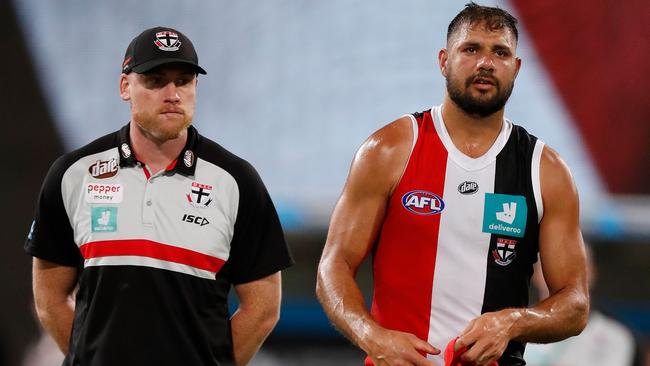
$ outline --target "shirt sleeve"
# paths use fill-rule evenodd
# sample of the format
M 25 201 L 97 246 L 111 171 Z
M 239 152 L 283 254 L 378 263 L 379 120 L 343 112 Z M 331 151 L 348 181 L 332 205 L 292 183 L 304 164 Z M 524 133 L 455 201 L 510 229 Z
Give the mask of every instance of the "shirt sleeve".
M 229 268 L 230 280 L 233 284 L 240 284 L 250 282 L 265 277 L 290 266 L 294 263 L 286 243 L 281 225 L 274 205 L 261 179 L 253 167 L 247 164 L 246 169 L 245 179 L 239 183 L 240 195 L 239 207 L 231 247 L 230 257 L 226 264 Z
M 50 168 L 44 181 L 39 195 L 35 214 L 30 231 L 24 246 L 25 251 L 30 255 L 65 266 L 78 267 L 82 265 L 83 259 L 74 240 L 74 235 L 63 202 L 61 187 L 62 177 L 68 165 L 62 156 Z

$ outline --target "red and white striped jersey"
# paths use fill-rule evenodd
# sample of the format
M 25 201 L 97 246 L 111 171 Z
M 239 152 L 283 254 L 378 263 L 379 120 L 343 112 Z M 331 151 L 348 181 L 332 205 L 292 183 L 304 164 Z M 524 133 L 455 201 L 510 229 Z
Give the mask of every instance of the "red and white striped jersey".
M 528 288 L 533 263 L 537 260 L 539 223 L 543 214 L 539 177 L 540 158 L 544 143 L 506 119 L 494 145 L 480 158 L 469 158 L 454 146 L 442 120 L 441 106 L 422 113 L 411 115 L 414 135 L 412 151 L 404 172 L 389 202 L 384 223 L 374 250 L 373 263 L 374 287 L 371 314 L 384 327 L 411 333 L 441 349 L 453 338 L 459 335 L 472 319 L 483 313 L 510 307 L 523 307 L 528 305 Z M 510 342 L 499 365 L 523 365 L 524 343 Z M 442 356 L 428 356 L 442 366 Z M 366 365 L 372 365 L 371 359 L 366 359 Z

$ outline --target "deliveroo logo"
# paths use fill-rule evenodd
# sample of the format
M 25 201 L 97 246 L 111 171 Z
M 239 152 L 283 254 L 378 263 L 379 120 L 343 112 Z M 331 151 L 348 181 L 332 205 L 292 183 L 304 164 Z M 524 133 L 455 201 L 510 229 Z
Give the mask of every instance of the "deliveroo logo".
M 525 196 L 520 196 L 500 194 L 486 193 L 485 198 L 483 222 L 482 232 L 505 235 L 516 237 L 523 237 L 525 233 L 527 214 L 527 206 Z
M 516 217 L 516 213 L 517 203 L 515 202 L 510 202 L 508 203 L 504 203 L 503 206 L 503 211 L 501 212 L 497 212 L 496 215 L 497 220 L 510 224 L 512 224 L 514 221 Z
M 117 231 L 117 207 L 92 207 L 91 216 L 91 231 L 96 233 L 101 232 L 113 232 Z

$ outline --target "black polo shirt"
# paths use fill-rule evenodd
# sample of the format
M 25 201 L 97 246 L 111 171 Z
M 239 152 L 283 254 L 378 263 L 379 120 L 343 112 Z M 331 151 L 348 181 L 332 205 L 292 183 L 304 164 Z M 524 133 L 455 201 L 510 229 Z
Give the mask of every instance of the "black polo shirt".
M 231 286 L 256 280 L 288 267 L 292 262 L 274 206 L 259 176 L 251 165 L 198 133 L 194 127 L 189 127 L 187 143 L 178 158 L 165 170 L 153 175 L 137 160 L 130 145 L 128 124 L 121 129 L 57 159 L 48 172 L 40 193 L 33 226 L 25 245 L 28 254 L 62 265 L 80 268 L 80 272 L 74 324 L 65 365 L 225 365 L 233 363 L 233 356 L 227 298 Z

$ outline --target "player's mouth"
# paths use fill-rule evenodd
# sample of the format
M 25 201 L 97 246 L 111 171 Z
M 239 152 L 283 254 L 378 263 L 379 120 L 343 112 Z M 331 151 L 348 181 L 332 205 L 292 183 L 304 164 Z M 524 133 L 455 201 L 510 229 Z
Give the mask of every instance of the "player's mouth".
M 474 85 L 477 89 L 482 90 L 487 90 L 492 88 L 496 86 L 496 82 L 493 79 L 484 77 L 477 77 L 472 81 L 472 85 Z
M 181 109 L 165 109 L 160 112 L 160 114 L 161 114 L 169 116 L 182 115 L 184 115 L 184 111 Z

